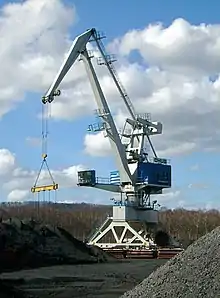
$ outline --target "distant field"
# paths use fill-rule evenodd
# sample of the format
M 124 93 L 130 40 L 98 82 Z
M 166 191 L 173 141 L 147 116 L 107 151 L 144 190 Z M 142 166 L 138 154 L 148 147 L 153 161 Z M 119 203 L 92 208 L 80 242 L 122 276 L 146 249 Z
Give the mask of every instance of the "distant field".
M 123 260 L 123 261 L 111 263 L 104 263 L 92 265 L 59 266 L 42 268 L 32 270 L 28 270 L 11 273 L 7 273 L 1 275 L 3 278 L 24 279 L 25 283 L 20 286 L 29 293 L 41 298 L 50 298 L 48 297 L 65 298 L 71 297 L 80 298 L 89 297 L 93 298 L 98 297 L 113 298 L 117 298 L 126 291 L 132 288 L 146 277 L 159 266 L 165 263 L 167 260 Z

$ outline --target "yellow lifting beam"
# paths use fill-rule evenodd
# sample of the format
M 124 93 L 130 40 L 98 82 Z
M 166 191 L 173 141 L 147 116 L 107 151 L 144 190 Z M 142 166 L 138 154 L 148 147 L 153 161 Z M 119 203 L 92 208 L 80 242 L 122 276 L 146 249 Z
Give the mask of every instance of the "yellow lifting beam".
M 45 191 L 57 190 L 58 188 L 58 184 L 53 184 L 49 185 L 41 186 L 36 186 L 31 188 L 31 192 L 33 193 Z

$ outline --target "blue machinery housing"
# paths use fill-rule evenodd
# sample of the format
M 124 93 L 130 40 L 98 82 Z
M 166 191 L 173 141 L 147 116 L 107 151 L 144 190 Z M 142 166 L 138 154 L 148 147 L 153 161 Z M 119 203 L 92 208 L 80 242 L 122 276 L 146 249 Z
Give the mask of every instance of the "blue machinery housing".
M 170 188 L 171 186 L 171 165 L 146 162 L 148 163 L 139 163 L 137 170 L 137 183 L 146 184 L 150 186 L 157 186 L 161 188 L 165 187 L 166 188 Z
M 136 184 L 144 184 L 150 187 L 161 189 L 164 188 L 171 188 L 171 165 L 156 163 L 147 162 L 143 163 L 139 163 L 137 169 L 137 177 Z M 95 170 L 89 170 L 87 171 L 82 171 L 78 172 L 78 185 L 83 186 L 95 186 L 100 181 L 96 176 Z M 106 184 L 111 184 L 120 185 L 120 178 L 119 171 L 110 172 L 110 178 L 106 180 Z

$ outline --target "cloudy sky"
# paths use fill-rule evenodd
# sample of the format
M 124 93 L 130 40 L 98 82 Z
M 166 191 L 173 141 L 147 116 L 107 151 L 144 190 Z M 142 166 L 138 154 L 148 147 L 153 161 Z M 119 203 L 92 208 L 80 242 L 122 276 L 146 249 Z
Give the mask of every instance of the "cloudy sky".
M 105 33 L 107 37 L 104 41 L 109 53 L 118 55 L 116 66 L 120 77 L 138 112 L 150 112 L 153 120 L 162 122 L 164 131 L 162 136 L 151 138 L 160 157 L 170 158 L 173 168 L 173 186 L 171 190 L 158 198 L 161 204 L 170 207 L 183 206 L 189 208 L 216 208 L 220 207 L 218 172 L 220 165 L 220 46 L 219 1 L 213 0 L 211 5 L 205 0 L 182 0 L 178 1 L 168 0 L 111 1 L 106 8 L 101 0 L 88 1 L 84 0 L 49 0 L 1 1 L 0 22 L 0 61 L 1 65 L 0 80 L 0 183 L 0 199 L 5 201 L 28 200 L 34 197 L 29 193 L 41 163 L 41 122 L 39 118 L 41 111 L 41 98 L 52 82 L 74 38 L 92 26 Z M 62 95 L 53 102 L 50 111 L 48 153 L 48 162 L 56 182 L 60 184 L 60 189 L 57 195 L 59 201 L 82 201 L 108 204 L 112 195 L 98 190 L 76 187 L 78 169 L 96 169 L 98 176 L 108 177 L 110 171 L 116 169 L 108 141 L 102 134 L 92 135 L 87 133 L 87 126 L 96 121 L 94 114 L 96 106 L 82 62 L 77 62 L 61 84 Z M 105 69 L 93 63 L 118 126 L 122 124 L 124 119 L 123 103 Z M 43 173 L 40 183 L 44 184 L 45 173 Z

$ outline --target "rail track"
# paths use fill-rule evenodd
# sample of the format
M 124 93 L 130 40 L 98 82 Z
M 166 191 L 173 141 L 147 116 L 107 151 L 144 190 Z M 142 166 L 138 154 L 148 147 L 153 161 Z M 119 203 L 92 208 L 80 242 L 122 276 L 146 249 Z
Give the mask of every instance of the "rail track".
M 163 248 L 155 250 L 145 249 L 126 249 L 128 250 L 123 249 L 119 249 L 115 248 L 117 249 L 102 249 L 107 252 L 111 255 L 118 259 L 126 258 L 129 259 L 170 259 L 178 254 L 184 250 L 181 248 Z

